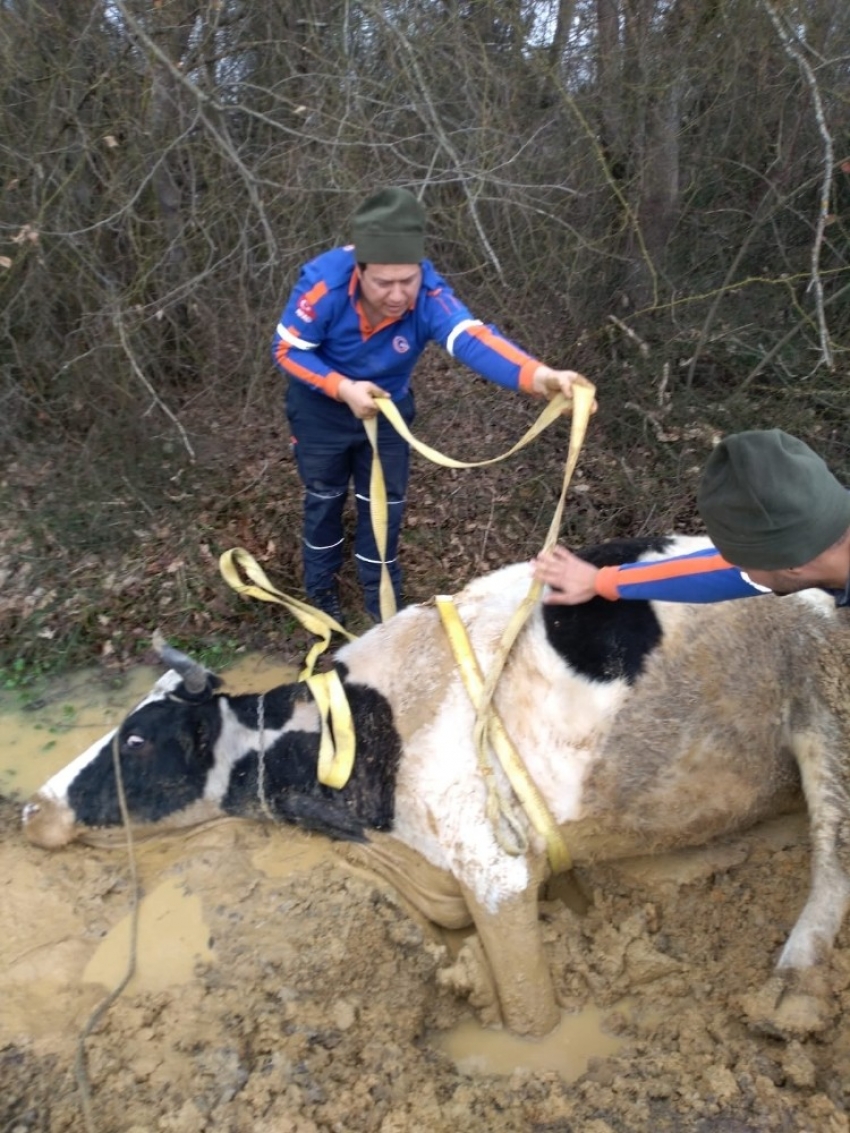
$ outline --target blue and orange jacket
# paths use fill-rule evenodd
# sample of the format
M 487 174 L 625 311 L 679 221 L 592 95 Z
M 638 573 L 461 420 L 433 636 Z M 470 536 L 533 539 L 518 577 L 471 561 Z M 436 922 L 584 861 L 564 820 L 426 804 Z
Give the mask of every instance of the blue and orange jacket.
M 481 324 L 457 298 L 429 261 L 422 261 L 422 284 L 414 306 L 401 317 L 371 328 L 361 306 L 354 250 L 350 246 L 327 251 L 305 265 L 279 321 L 272 343 L 273 360 L 284 372 L 335 399 L 341 379 L 370 380 L 387 391 L 394 401 L 407 395 L 414 366 L 430 341 L 438 342 L 452 355 L 483 377 L 506 388 L 530 390 L 533 374 L 540 363 L 501 335 L 495 328 Z
M 637 562 L 600 568 L 595 583 L 597 595 L 610 600 L 636 599 L 690 603 L 710 603 L 770 593 L 768 589 L 752 582 L 744 571 L 727 562 L 713 546 L 692 553 L 646 562 Z M 844 591 L 821 588 L 834 597 L 838 606 L 850 606 L 850 581 Z
M 595 583 L 597 594 L 610 600 L 623 599 L 636 599 L 696 603 L 708 603 L 755 595 L 766 591 L 751 582 L 741 570 L 726 561 L 713 546 L 690 553 L 646 562 L 637 562 L 599 568 Z

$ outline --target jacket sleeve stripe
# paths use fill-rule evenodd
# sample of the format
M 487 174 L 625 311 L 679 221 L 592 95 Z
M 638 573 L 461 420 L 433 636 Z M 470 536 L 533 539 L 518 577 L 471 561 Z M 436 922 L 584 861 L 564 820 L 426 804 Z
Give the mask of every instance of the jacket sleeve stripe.
M 310 360 L 311 365 L 315 365 L 318 369 L 313 369 L 303 364 L 292 354 L 288 339 L 281 335 L 274 351 L 274 358 L 278 365 L 287 373 L 311 386 L 319 389 L 334 399 L 338 399 L 338 390 L 344 375 L 330 369 L 324 369 L 319 358 L 311 354 L 306 355 Z
M 596 590 L 599 595 L 610 600 L 615 600 L 620 597 L 620 588 L 624 585 L 632 586 L 736 569 L 717 552 L 706 555 L 688 556 L 645 563 L 629 564 L 625 566 L 602 567 L 596 577 Z
M 457 338 L 463 331 L 470 331 L 474 327 L 479 327 L 483 325 L 480 320 L 467 319 L 459 323 L 450 333 L 446 341 L 446 349 L 451 356 L 454 356 L 454 346 Z
M 293 329 L 285 327 L 281 322 L 277 326 L 277 333 L 280 338 L 286 341 L 289 345 L 298 349 L 309 350 L 313 350 L 317 348 L 318 344 L 299 338 Z
M 523 366 L 529 359 L 529 355 L 515 346 L 479 322 L 467 328 L 468 333 L 477 339 L 501 357 L 519 367 Z

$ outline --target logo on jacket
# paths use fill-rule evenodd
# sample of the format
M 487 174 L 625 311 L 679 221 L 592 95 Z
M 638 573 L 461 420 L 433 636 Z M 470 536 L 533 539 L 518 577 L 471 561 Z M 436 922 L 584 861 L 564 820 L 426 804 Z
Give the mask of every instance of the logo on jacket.
M 296 312 L 296 316 L 306 323 L 312 323 L 316 316 L 315 310 L 306 298 L 302 297 L 297 305 Z
M 403 354 L 410 350 L 410 343 L 403 335 L 398 335 L 393 338 L 392 346 L 396 352 Z

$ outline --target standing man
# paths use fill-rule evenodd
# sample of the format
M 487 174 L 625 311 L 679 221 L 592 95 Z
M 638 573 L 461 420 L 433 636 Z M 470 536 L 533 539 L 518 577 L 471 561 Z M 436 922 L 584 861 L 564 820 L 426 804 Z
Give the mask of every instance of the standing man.
M 352 244 L 325 252 L 305 265 L 279 320 L 272 344 L 273 361 L 289 376 L 286 405 L 299 476 L 305 488 L 303 540 L 304 584 L 310 603 L 342 622 L 337 580 L 343 560 L 343 505 L 353 479 L 357 510 L 355 557 L 368 613 L 379 622 L 380 560 L 370 523 L 369 488 L 372 451 L 361 421 L 377 416 L 376 398 L 392 398 L 408 426 L 416 414 L 411 384 L 412 369 L 431 340 L 482 376 L 507 388 L 550 398 L 561 392 L 569 397 L 576 372 L 549 368 L 473 317 L 425 257 L 425 210 L 411 191 L 393 187 L 376 192 L 357 209 L 351 223 Z M 378 442 L 389 504 L 386 562 L 398 603 L 401 607 L 401 573 L 397 556 L 409 471 L 409 447 L 383 418 L 378 423 Z
M 770 592 L 782 595 L 817 586 L 833 594 L 839 606 L 850 606 L 850 495 L 816 453 L 802 441 L 778 429 L 734 433 L 719 443 L 709 457 L 698 489 L 697 506 L 714 547 L 691 554 L 652 561 L 597 568 L 561 546 L 534 559 L 534 577 L 553 588 L 543 600 L 550 604 L 578 604 L 595 597 L 690 602 L 712 602 Z

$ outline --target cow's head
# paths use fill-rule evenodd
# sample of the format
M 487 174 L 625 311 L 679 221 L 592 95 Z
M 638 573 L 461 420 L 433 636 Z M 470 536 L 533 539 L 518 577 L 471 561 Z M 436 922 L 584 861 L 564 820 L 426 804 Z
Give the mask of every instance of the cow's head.
M 221 681 L 187 656 L 161 643 L 159 652 L 164 662 L 173 666 L 117 728 L 99 740 L 54 776 L 26 804 L 21 818 L 29 841 L 46 848 L 58 848 L 75 839 L 103 841 L 102 830 L 121 827 L 122 819 L 115 765 L 120 756 L 121 778 L 128 812 L 135 830 L 158 824 L 202 801 L 213 761 L 211 732 L 217 727 L 218 716 L 211 708 L 212 695 Z

